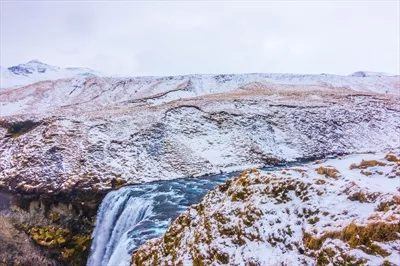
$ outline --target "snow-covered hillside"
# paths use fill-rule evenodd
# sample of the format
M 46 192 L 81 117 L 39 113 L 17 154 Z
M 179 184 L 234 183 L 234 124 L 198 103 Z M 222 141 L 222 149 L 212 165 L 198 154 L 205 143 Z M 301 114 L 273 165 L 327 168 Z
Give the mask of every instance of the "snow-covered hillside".
M 338 153 L 373 151 L 400 146 L 400 135 L 399 79 L 393 76 L 373 76 L 363 77 L 319 75 L 270 74 L 244 74 L 240 75 L 194 75 L 169 77 L 107 78 L 91 77 L 44 81 L 18 88 L 0 90 L 0 185 L 12 191 L 48 191 L 59 192 L 79 188 L 108 189 L 115 185 L 116 179 L 120 184 L 136 183 L 232 170 L 275 163 L 281 160 L 292 160 Z
M 399 77 L 377 75 L 353 76 L 276 74 L 243 74 L 239 75 L 191 75 L 171 77 L 144 77 L 130 78 L 96 77 L 77 77 L 43 81 L 21 87 L 0 90 L 0 191 L 25 198 L 57 199 L 83 207 L 97 205 L 93 200 L 109 190 L 125 185 L 217 173 L 278 164 L 282 162 L 350 153 L 373 152 L 400 148 L 400 94 Z M 298 246 L 302 226 L 307 230 L 314 230 L 313 225 L 326 220 L 316 212 L 318 179 L 315 173 L 297 181 L 290 178 L 297 175 L 289 169 L 289 177 L 270 182 L 293 182 L 300 186 L 309 186 L 309 195 L 296 195 L 296 201 L 309 211 L 310 227 L 305 226 L 306 220 L 300 217 L 300 224 L 289 225 L 294 234 L 288 236 L 290 249 L 282 239 L 283 229 L 276 221 L 279 235 L 271 235 L 272 231 L 257 235 L 247 247 L 242 237 L 253 237 L 253 232 L 233 232 L 231 244 L 214 254 L 223 262 L 228 258 L 239 263 L 242 256 L 231 250 L 250 251 L 243 258 L 257 257 L 252 250 L 265 251 L 265 241 L 275 246 L 271 254 L 287 254 L 289 260 L 315 261 L 314 255 L 322 249 L 295 251 Z M 324 199 L 346 200 L 346 196 L 337 194 L 344 189 L 344 183 L 355 180 L 352 176 L 348 176 L 344 168 L 337 164 L 338 171 L 344 175 L 331 182 L 321 177 L 326 183 L 321 192 Z M 392 181 L 387 181 L 386 170 L 377 169 L 384 174 L 372 172 L 385 179 L 358 185 L 363 189 L 365 184 L 375 187 L 384 184 L 393 189 Z M 213 200 L 222 211 L 231 210 L 223 206 L 227 196 L 222 190 Z M 352 219 L 361 213 L 349 203 L 351 216 L 340 216 L 335 208 L 331 215 L 343 219 Z M 153 260 L 153 250 L 148 254 L 145 246 L 140 260 L 147 264 L 148 259 Z M 176 259 L 190 260 L 188 249 L 181 249 Z M 264 206 L 270 207 L 272 200 L 294 196 L 292 191 L 282 196 L 280 192 Z M 258 174 L 253 173 L 235 181 L 246 183 Z M 340 243 L 331 248 L 343 258 L 340 248 L 344 246 Z M 361 256 L 367 260 L 380 261 L 375 255 Z M 294 217 L 296 208 L 288 204 L 289 214 Z M 245 221 L 236 221 L 240 224 L 252 223 L 252 214 Z M 327 260 L 337 259 L 332 252 L 328 250 Z M 383 252 L 392 252 L 391 246 L 382 246 Z M 270 178 L 261 173 L 263 184 Z M 320 210 L 327 208 L 325 200 L 321 203 Z M 13 70 L 23 75 L 22 67 Z M 164 252 L 164 247 L 157 242 L 160 252 Z M 163 253 L 159 260 L 169 260 Z M 279 218 L 270 213 L 265 217 Z M 222 237 L 216 242 L 219 249 Z M 231 190 L 243 189 L 235 185 Z M 358 202 L 357 207 L 368 206 Z M 322 227 L 316 227 L 316 236 Z M 243 244 L 243 249 L 234 246 Z M 193 240 L 189 233 L 188 242 Z M 306 166 L 308 172 L 314 170 Z M 203 217 L 198 213 L 197 220 Z M 262 215 L 268 212 L 262 209 Z M 366 211 L 371 211 L 371 204 Z
M 23 192 L 34 191 L 52 192 L 69 191 L 76 189 L 109 189 L 115 184 L 136 183 L 232 170 L 275 163 L 279 160 L 291 160 L 340 153 L 367 151 L 378 151 L 383 149 L 399 147 L 400 114 L 399 97 L 391 94 L 381 94 L 312 85 L 275 85 L 272 89 L 251 83 L 236 90 L 176 100 L 158 104 L 159 98 L 146 96 L 151 95 L 148 87 L 142 92 L 143 98 L 129 101 L 123 86 L 105 89 L 96 85 L 85 87 L 54 87 L 50 86 L 37 88 L 33 86 L 5 91 L 0 95 L 25 102 L 22 109 L 11 109 L 15 115 L 3 117 L 0 124 L 0 185 L 10 190 Z M 79 104 L 70 105 L 68 94 L 79 94 L 75 101 L 87 99 Z M 188 91 L 196 91 L 196 87 L 188 86 Z M 155 86 L 153 94 L 161 95 Z M 92 83 L 98 79 L 88 79 Z
M 62 68 L 54 66 L 49 65 L 41 62 L 37 60 L 31 60 L 29 62 L 6 68 L 0 66 L 0 89 L 8 88 L 13 87 L 23 86 L 40 81 L 49 80 L 53 80 L 65 78 L 80 77 L 92 77 L 101 76 L 100 73 L 87 68 Z
M 400 83 L 399 76 L 374 76 L 362 77 L 323 75 L 268 74 L 241 74 L 239 75 L 195 75 L 168 77 L 107 78 L 77 78 L 52 81 L 45 81 L 33 84 L 20 88 L 4 90 L 0 91 L 0 117 L 21 114 L 39 114 L 44 115 L 52 113 L 81 112 L 110 109 L 133 108 L 158 105 L 176 100 L 214 95 L 228 93 L 265 93 L 273 95 L 275 91 L 279 93 L 285 91 L 303 92 L 317 90 L 328 92 L 334 90 L 351 90 L 368 93 L 373 92 L 400 96 Z
M 140 266 L 151 265 L 346 265 L 398 265 L 400 258 L 399 252 L 400 242 L 400 199 L 399 195 L 400 163 L 399 154 L 377 153 L 352 155 L 330 160 L 324 160 L 271 172 L 265 172 L 254 169 L 245 171 L 239 176 L 221 185 L 206 195 L 199 204 L 193 205 L 173 222 L 162 238 L 149 240 L 133 254 L 132 265 Z

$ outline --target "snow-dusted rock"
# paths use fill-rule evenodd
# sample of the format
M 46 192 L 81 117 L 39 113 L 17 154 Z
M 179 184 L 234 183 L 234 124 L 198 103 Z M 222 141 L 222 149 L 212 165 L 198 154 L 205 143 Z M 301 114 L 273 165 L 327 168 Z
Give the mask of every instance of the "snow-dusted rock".
M 399 250 L 400 242 L 400 182 L 400 154 L 379 154 L 359 154 L 306 164 L 272 172 L 265 172 L 254 169 L 245 171 L 239 176 L 221 185 L 206 195 L 199 204 L 193 205 L 173 222 L 162 238 L 147 241 L 133 254 L 132 265 L 141 265 L 396 265 L 400 260 Z
M 395 77 L 387 77 L 377 80 L 362 79 L 347 77 L 264 74 L 242 75 L 196 75 L 172 77 L 106 78 L 67 79 L 41 82 L 23 87 L 0 91 L 0 186 L 5 190 L 24 193 L 45 192 L 55 193 L 77 189 L 109 189 L 114 186 L 187 176 L 241 169 L 275 163 L 279 160 L 294 160 L 298 158 L 319 157 L 329 154 L 379 150 L 399 147 L 400 111 L 399 107 L 398 82 Z M 349 88 L 343 88 L 331 84 L 344 84 Z M 394 93 L 373 93 L 382 90 Z

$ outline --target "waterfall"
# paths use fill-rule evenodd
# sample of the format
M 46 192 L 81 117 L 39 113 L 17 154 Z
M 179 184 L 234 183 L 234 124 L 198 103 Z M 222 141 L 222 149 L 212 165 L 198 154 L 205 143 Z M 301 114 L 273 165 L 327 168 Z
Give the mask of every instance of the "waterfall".
M 181 213 L 191 205 L 198 203 L 204 195 L 218 184 L 225 182 L 227 178 L 232 177 L 235 173 L 221 174 L 204 178 L 186 178 L 167 181 L 160 181 L 152 183 L 125 187 L 107 194 L 100 206 L 97 214 L 90 255 L 87 264 L 89 266 L 129 266 L 133 251 L 146 241 L 154 238 L 161 237 L 166 230 L 169 224 Z
M 111 192 L 105 197 L 99 209 L 96 220 L 95 227 L 93 234 L 93 241 L 90 254 L 87 265 L 89 266 L 124 265 L 128 265 L 131 258 L 130 249 L 135 246 L 135 240 L 128 237 L 129 230 L 132 230 L 151 213 L 152 207 L 152 201 L 148 199 L 135 195 L 135 189 L 131 188 L 123 188 L 119 190 Z

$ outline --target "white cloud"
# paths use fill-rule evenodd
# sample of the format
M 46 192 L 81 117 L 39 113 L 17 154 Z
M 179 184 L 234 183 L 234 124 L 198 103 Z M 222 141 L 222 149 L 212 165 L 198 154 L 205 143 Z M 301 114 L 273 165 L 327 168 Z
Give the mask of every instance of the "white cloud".
M 86 66 L 109 74 L 130 75 L 167 75 L 195 73 L 287 72 L 306 73 L 328 73 L 347 74 L 359 70 L 382 71 L 399 74 L 399 1 L 385 2 L 354 1 L 344 2 L 205 2 L 153 2 L 102 1 L 96 2 L 60 1 L 5 2 L 1 1 L 1 65 L 9 66 L 37 58 L 47 63 L 62 66 Z

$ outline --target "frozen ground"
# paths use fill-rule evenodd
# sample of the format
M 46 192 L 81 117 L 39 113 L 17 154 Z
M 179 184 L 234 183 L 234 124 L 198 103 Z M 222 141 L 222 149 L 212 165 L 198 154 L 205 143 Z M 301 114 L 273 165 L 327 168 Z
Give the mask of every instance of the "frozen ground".
M 253 169 L 243 172 L 240 176 L 226 182 L 207 194 L 199 204 L 192 206 L 176 219 L 161 238 L 148 241 L 133 255 L 132 265 L 397 265 L 400 260 L 399 250 L 400 240 L 400 198 L 399 193 L 400 163 L 399 154 L 393 153 L 388 156 L 383 153 L 375 154 L 356 154 L 329 160 L 325 160 L 270 172 L 266 172 Z

